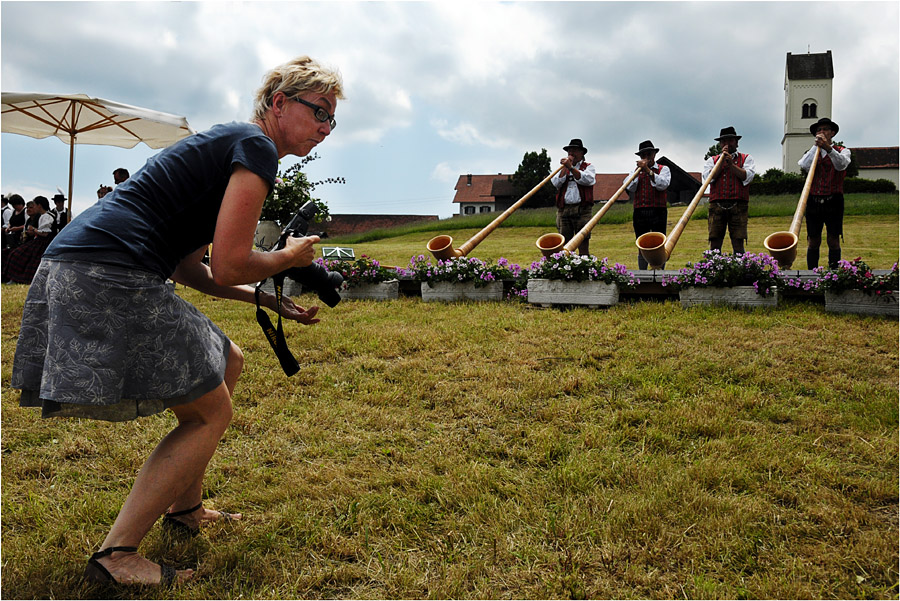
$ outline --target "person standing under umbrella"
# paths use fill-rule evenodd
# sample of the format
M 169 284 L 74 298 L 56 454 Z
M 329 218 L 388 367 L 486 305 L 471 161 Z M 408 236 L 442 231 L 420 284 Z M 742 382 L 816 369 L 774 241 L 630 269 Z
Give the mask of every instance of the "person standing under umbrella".
M 194 532 L 204 523 L 242 517 L 204 508 L 201 503 L 204 472 L 233 414 L 231 399 L 244 362 L 242 351 L 213 323 L 165 284 L 168 278 L 214 296 L 255 303 L 252 284 L 292 267 L 303 267 L 312 263 L 317 237 L 289 238 L 283 250 L 263 253 L 253 250 L 253 237 L 264 200 L 273 186 L 279 159 L 288 155 L 305 156 L 332 132 L 337 99 L 343 98 L 341 75 L 304 56 L 269 71 L 256 95 L 252 121 L 219 125 L 179 141 L 151 158 L 140 170 L 65 227 L 49 246 L 28 293 L 13 365 L 12 386 L 21 390 L 21 406 L 42 408 L 42 415 L 123 421 L 171 410 L 178 426 L 161 441 L 143 465 L 109 533 L 84 570 L 87 580 L 126 584 L 163 584 L 193 578 L 194 572 L 156 564 L 138 554 L 137 547 L 158 518 L 165 514 L 164 523 Z M 306 310 L 285 297 L 280 308 L 272 294 L 264 293 L 261 304 L 305 325 L 316 323 L 317 306 Z M 211 242 L 213 249 L 209 267 L 200 261 Z

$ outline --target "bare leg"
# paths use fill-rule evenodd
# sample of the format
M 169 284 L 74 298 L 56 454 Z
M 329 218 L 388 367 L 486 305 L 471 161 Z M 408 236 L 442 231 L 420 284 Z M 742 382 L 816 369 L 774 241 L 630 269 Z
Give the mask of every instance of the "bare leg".
M 175 500 L 169 508 L 170 512 L 178 512 L 195 506 L 202 501 L 202 483 L 205 472 L 204 468 L 204 473 L 186 488 Z M 243 355 L 239 348 L 232 343 L 231 354 L 229 358 L 224 379 L 229 395 L 233 396 L 236 384 L 242 370 L 243 362 Z M 214 521 L 223 518 L 219 512 L 204 507 L 190 514 L 173 518 L 194 529 L 198 528 L 201 522 Z M 229 514 L 231 519 L 242 519 L 242 514 Z
M 171 409 L 178 419 L 179 425 L 163 439 L 144 464 L 116 520 L 101 547 L 126 546 L 137 547 L 160 515 L 179 497 L 201 480 L 207 465 L 232 417 L 231 391 L 242 366 L 242 356 L 236 346 L 232 345 L 226 372 L 226 380 L 215 389 L 191 403 Z M 160 566 L 134 553 L 117 552 L 99 560 L 118 582 L 154 584 L 160 582 Z M 177 580 L 184 581 L 193 577 L 193 570 L 178 571 Z

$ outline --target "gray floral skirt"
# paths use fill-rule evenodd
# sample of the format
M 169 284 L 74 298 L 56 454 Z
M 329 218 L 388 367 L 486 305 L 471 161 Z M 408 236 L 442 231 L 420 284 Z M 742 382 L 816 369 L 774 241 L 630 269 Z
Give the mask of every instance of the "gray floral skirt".
M 12 387 L 21 390 L 20 406 L 42 408 L 42 417 L 77 417 L 122 422 L 163 411 L 169 407 L 191 402 L 223 383 L 230 342 L 226 335 L 195 307 L 177 296 L 160 276 L 144 271 L 93 263 L 44 258 L 36 273 L 26 299 L 12 371 Z

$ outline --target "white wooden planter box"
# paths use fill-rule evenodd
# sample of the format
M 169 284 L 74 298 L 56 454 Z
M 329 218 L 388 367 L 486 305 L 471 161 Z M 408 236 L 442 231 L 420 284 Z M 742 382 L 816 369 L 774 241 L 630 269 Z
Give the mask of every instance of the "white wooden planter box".
M 529 279 L 527 284 L 528 302 L 542 306 L 563 305 L 584 305 L 594 308 L 614 305 L 618 303 L 619 291 L 617 284 L 609 284 L 597 281 L 587 281 L 581 282 L 545 279 Z
M 384 282 L 358 285 L 340 290 L 341 299 L 361 299 L 384 300 L 390 300 L 397 299 L 399 295 L 399 281 L 395 279 Z
M 458 283 L 454 282 L 437 282 L 432 285 L 422 281 L 421 288 L 422 300 L 426 302 L 442 301 L 449 302 L 466 300 L 481 301 L 503 301 L 503 281 L 496 281 L 480 287 L 475 287 L 473 282 Z
M 731 306 L 752 308 L 761 307 L 776 307 L 780 296 L 777 289 L 771 294 L 765 297 L 758 294 L 753 286 L 736 286 L 723 288 L 711 287 L 690 287 L 680 290 L 679 296 L 682 307 L 689 307 L 698 305 L 722 304 Z
M 898 318 L 898 291 L 885 295 L 869 295 L 857 290 L 847 290 L 840 293 L 825 292 L 825 309 L 829 312 L 850 313 L 864 315 L 874 315 Z

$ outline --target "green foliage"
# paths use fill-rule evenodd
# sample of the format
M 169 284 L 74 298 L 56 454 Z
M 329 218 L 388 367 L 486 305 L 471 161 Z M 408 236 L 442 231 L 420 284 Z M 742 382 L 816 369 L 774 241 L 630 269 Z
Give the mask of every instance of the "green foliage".
M 882 178 L 875 180 L 871 180 L 855 177 L 847 177 L 844 182 L 844 187 L 845 193 L 888 193 L 897 191 L 897 187 L 893 181 Z
M 534 262 L 528 272 L 528 278 L 582 282 L 583 281 L 599 281 L 609 284 L 616 284 L 623 289 L 630 289 L 635 287 L 638 282 L 634 276 L 624 265 L 617 263 L 610 267 L 608 258 L 599 259 L 593 255 L 583 256 L 563 251 L 547 257 L 542 257 L 540 261 Z
M 260 217 L 261 221 L 274 221 L 281 227 L 286 226 L 303 204 L 311 200 L 315 201 L 319 209 L 315 222 L 320 223 L 328 220 L 330 214 L 327 204 L 320 199 L 311 196 L 317 186 L 328 183 L 345 183 L 345 179 L 341 177 L 330 178 L 317 182 L 310 182 L 302 169 L 309 163 L 319 158 L 317 154 L 305 156 L 298 162 L 279 173 L 274 188 L 270 192 L 263 206 Z
M 418 280 L 432 284 L 436 282 L 474 282 L 475 287 L 482 287 L 492 282 L 508 279 L 514 280 L 524 273 L 518 264 L 510 264 L 506 259 L 501 257 L 496 264 L 471 257 L 456 257 L 445 260 L 441 260 L 435 265 L 423 255 L 417 255 L 410 259 L 409 268 Z
M 848 290 L 859 290 L 870 295 L 876 295 L 891 294 L 898 289 L 898 264 L 895 262 L 889 274 L 875 275 L 870 268 L 859 256 L 858 257 L 851 261 L 841 260 L 836 268 L 819 267 L 815 270 L 820 276 L 817 287 L 820 290 L 838 293 Z
M 397 278 L 397 271 L 383 267 L 378 260 L 370 258 L 366 255 L 362 255 L 354 261 L 340 260 L 316 259 L 322 266 L 329 270 L 341 273 L 344 279 L 344 288 L 352 288 L 361 284 L 380 283 Z
M 799 195 L 802 191 L 806 178 L 805 174 L 792 173 L 788 173 L 776 168 L 770 168 L 761 176 L 756 176 L 750 185 L 751 199 L 758 195 L 771 195 L 773 196 L 786 194 Z
M 522 161 L 511 179 L 516 195 L 516 199 L 523 197 L 551 173 L 551 161 L 546 149 L 542 149 L 541 153 L 533 152 L 526 152 Z M 554 206 L 556 193 L 553 185 L 548 182 L 522 205 L 522 208 L 537 208 Z
M 675 276 L 664 276 L 662 286 L 678 290 L 688 287 L 718 287 L 753 286 L 759 295 L 768 296 L 783 282 L 777 262 L 768 254 L 743 253 L 739 254 L 723 253 L 719 250 L 708 250 L 703 253 L 703 259 L 695 263 L 689 263 Z

